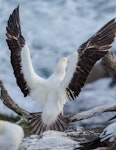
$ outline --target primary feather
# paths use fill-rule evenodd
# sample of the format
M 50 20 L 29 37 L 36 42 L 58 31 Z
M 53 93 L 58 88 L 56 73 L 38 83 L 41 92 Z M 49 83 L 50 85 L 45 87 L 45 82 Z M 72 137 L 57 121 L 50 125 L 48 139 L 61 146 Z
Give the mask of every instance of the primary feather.
M 68 98 L 73 99 L 77 97 L 85 83 L 86 80 L 90 72 L 96 61 L 103 57 L 108 51 L 111 46 L 110 45 L 114 41 L 116 29 L 116 23 L 115 19 L 113 19 L 99 30 L 99 31 L 90 38 L 85 43 L 80 46 L 78 50 L 71 55 L 60 59 L 53 74 L 47 79 L 44 79 L 36 74 L 33 68 L 31 60 L 30 55 L 29 49 L 25 40 L 22 34 L 20 23 L 19 12 L 19 7 L 17 7 L 10 16 L 7 25 L 6 29 L 7 33 L 6 34 L 7 38 L 6 40 L 9 48 L 11 52 L 11 62 L 18 85 L 25 96 L 30 95 L 33 99 L 37 101 L 41 107 L 42 111 L 42 114 L 38 113 L 30 119 L 30 124 L 35 132 L 38 134 L 46 130 L 50 129 L 55 130 L 59 130 L 63 131 L 68 122 L 68 117 L 63 117 L 63 107 L 66 102 Z

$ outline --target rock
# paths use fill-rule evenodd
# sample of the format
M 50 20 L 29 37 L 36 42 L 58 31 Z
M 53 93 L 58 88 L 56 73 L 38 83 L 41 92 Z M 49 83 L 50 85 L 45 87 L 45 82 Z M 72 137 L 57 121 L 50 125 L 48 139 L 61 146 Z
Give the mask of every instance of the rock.
M 99 136 L 103 129 L 104 128 L 95 128 L 85 129 L 81 127 L 69 127 L 65 132 L 51 131 L 47 131 L 40 135 L 32 135 L 29 137 L 24 138 L 24 139 L 21 145 L 19 150 L 92 150 L 90 149 L 95 150 L 96 148 L 100 150 L 104 149 L 105 150 L 111 150 L 110 148 L 114 146 L 115 142 L 115 141 L 111 143 L 109 142 L 100 142 Z
M 79 146 L 79 142 L 73 140 L 69 137 L 68 137 L 66 133 L 62 132 L 54 131 L 47 131 L 42 134 L 40 135 L 31 135 L 31 136 L 24 139 L 20 147 L 20 150 L 73 150 L 75 148 L 81 147 Z

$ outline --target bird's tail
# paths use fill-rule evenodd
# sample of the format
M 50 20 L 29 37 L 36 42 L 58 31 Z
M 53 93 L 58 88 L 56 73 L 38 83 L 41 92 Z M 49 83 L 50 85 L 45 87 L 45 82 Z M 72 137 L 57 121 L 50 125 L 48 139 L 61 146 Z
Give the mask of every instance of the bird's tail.
M 56 121 L 52 125 L 48 126 L 47 125 L 43 123 L 41 113 L 37 113 L 39 112 L 35 113 L 31 113 L 32 116 L 29 120 L 29 127 L 31 128 L 31 132 L 35 134 L 40 134 L 44 132 L 45 131 L 50 130 L 63 131 L 65 130 L 67 126 L 70 121 L 68 118 L 69 117 L 66 117 L 61 114 L 58 116 Z

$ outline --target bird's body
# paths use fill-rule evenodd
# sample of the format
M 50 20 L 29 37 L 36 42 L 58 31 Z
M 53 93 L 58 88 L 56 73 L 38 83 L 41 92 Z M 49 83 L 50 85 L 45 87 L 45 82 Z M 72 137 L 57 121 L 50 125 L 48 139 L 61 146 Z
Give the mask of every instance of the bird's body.
M 104 26 L 95 34 L 79 47 L 78 51 L 76 51 L 71 55 L 59 59 L 58 63 L 54 72 L 48 79 L 45 79 L 36 74 L 33 68 L 30 55 L 29 49 L 25 40 L 22 34 L 21 30 L 19 14 L 19 7 L 17 7 L 10 16 L 8 22 L 8 26 L 6 27 L 7 33 L 6 32 L 8 46 L 11 51 L 11 62 L 17 82 L 17 83 L 21 90 L 24 94 L 24 96 L 30 95 L 33 99 L 37 101 L 41 107 L 42 111 L 42 114 L 34 114 L 34 117 L 30 119 L 30 123 L 33 130 L 36 134 L 38 134 L 46 130 L 50 129 L 63 131 L 68 122 L 68 117 L 63 117 L 63 107 L 68 99 L 74 99 L 77 97 L 85 83 L 86 80 L 90 72 L 96 61 L 103 57 L 108 51 L 111 46 L 110 45 L 114 41 L 116 29 L 116 23 L 115 19 L 112 20 Z
M 13 123 L 7 122 L 9 121 L 4 121 L 0 120 L 0 150 L 18 150 L 22 140 L 24 136 L 24 134 L 23 130 L 20 126 Z
M 60 88 L 60 84 L 61 82 L 64 78 L 66 71 L 65 71 L 67 63 L 67 58 L 61 58 L 58 63 L 55 71 L 50 77 L 46 79 L 42 78 L 41 77 L 36 75 L 33 69 L 30 58 L 30 56 L 26 54 L 30 52 L 29 51 L 28 47 L 22 49 L 22 50 L 21 54 L 22 62 L 24 65 L 22 65 L 22 70 L 24 73 L 24 78 L 26 78 L 28 82 L 27 83 L 31 89 L 30 94 L 29 94 L 40 106 L 42 110 L 42 117 L 43 123 L 51 125 L 50 124 L 56 121 L 57 117 L 63 110 L 63 105 L 65 104 L 67 97 L 66 99 L 66 95 Z

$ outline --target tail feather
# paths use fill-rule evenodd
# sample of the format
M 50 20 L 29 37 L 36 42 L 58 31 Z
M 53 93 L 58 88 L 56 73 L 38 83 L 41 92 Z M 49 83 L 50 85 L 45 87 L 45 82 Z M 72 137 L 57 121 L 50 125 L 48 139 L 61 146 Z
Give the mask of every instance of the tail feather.
M 31 132 L 35 134 L 40 134 L 44 132 L 45 131 L 49 130 L 64 131 L 69 122 L 69 121 L 68 117 L 66 117 L 60 114 L 57 119 L 56 122 L 49 126 L 47 126 L 47 125 L 43 123 L 41 115 L 41 113 L 37 113 L 33 114 L 33 115 L 29 120 L 29 127 L 31 128 Z
M 44 125 L 45 124 L 42 123 L 38 124 L 38 125 L 35 131 L 35 134 L 39 134 L 44 132 Z
M 41 120 L 39 116 L 38 117 L 36 116 L 32 118 L 30 124 L 33 128 L 37 123 L 40 119 Z
M 62 124 L 59 119 L 58 119 L 55 125 L 57 126 L 55 128 L 59 130 L 60 131 L 64 131 L 66 129 L 64 127 L 66 126 Z

